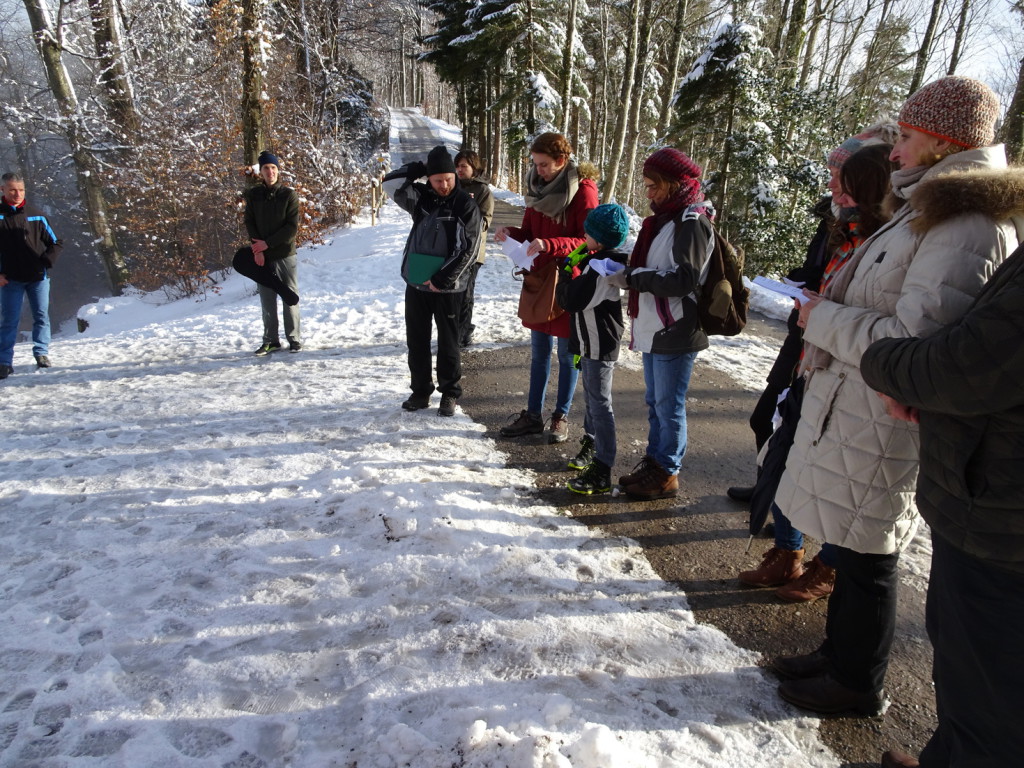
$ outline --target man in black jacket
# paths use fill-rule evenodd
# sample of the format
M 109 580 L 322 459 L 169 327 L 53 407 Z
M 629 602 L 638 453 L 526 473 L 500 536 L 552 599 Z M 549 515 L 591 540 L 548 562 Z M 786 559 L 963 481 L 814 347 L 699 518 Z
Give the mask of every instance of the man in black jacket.
M 0 317 L 0 379 L 6 379 L 13 371 L 13 355 L 24 297 L 28 296 L 33 322 L 33 352 L 38 368 L 48 368 L 51 364 L 49 359 L 50 325 L 48 313 L 50 282 L 48 272 L 53 266 L 62 250 L 62 242 L 55 235 L 45 215 L 37 209 L 26 204 L 24 178 L 19 174 L 11 172 L 2 176 L 2 200 L 0 204 Z
M 1018 766 L 1024 754 L 1024 664 L 1020 661 L 1024 640 L 1024 473 L 1020 472 L 1024 448 L 1024 251 L 1023 245 L 1001 265 L 960 321 L 927 338 L 883 339 L 871 345 L 862 357 L 861 370 L 867 384 L 883 394 L 892 416 L 920 423 L 920 469 L 916 498 L 918 509 L 931 528 L 933 551 L 926 610 L 927 630 L 934 649 L 933 675 L 939 724 L 918 760 L 896 751 L 883 754 L 882 765 L 891 768 L 899 766 Z
M 438 415 L 452 416 L 461 393 L 460 316 L 463 300 L 477 255 L 481 228 L 480 210 L 473 198 L 458 186 L 453 158 L 442 144 L 430 151 L 426 164 L 418 162 L 405 165 L 385 177 L 385 188 L 397 204 L 413 216 L 413 226 L 406 244 L 401 271 L 407 286 L 405 294 L 406 331 L 412 395 L 401 405 L 409 411 L 427 408 L 435 388 L 431 370 L 431 350 L 432 320 L 438 330 L 437 364 L 437 387 L 442 395 Z M 429 185 L 415 181 L 427 176 Z
M 300 323 L 298 310 L 296 240 L 299 216 L 298 196 L 295 190 L 283 185 L 280 180 L 280 160 L 268 150 L 260 154 L 258 161 L 261 182 L 244 192 L 246 204 L 244 219 L 251 245 L 241 249 L 235 254 L 233 265 L 237 272 L 258 282 L 263 322 L 263 344 L 254 352 L 259 357 L 281 349 L 277 308 L 277 297 L 281 296 L 284 307 L 284 331 L 291 352 L 296 353 L 301 350 Z

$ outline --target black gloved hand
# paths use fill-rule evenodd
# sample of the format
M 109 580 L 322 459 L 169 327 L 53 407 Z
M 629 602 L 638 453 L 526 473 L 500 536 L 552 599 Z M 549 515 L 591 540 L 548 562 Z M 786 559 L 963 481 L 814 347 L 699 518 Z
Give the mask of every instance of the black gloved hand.
M 407 178 L 411 181 L 428 176 L 427 175 L 427 166 L 422 162 L 417 161 L 406 165 L 407 171 Z
M 426 167 L 424 163 L 418 161 L 411 163 L 405 164 L 385 175 L 383 181 L 388 181 L 396 179 L 405 179 L 412 181 L 420 178 L 426 176 Z

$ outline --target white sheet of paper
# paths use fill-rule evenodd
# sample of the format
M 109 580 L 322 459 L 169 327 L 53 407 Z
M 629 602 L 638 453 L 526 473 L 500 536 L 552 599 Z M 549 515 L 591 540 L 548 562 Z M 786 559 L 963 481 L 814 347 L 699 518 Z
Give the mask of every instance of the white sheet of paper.
M 502 243 L 503 252 L 518 268 L 528 270 L 532 267 L 535 256 L 527 256 L 526 252 L 531 242 L 520 242 L 516 241 L 511 238 L 506 238 Z
M 592 260 L 589 263 L 590 267 L 599 274 L 603 276 L 608 276 L 624 270 L 626 265 L 611 259 Z
M 797 286 L 791 285 L 758 275 L 752 281 L 754 284 L 777 293 L 797 299 L 802 300 L 806 298 L 803 293 L 802 288 Z

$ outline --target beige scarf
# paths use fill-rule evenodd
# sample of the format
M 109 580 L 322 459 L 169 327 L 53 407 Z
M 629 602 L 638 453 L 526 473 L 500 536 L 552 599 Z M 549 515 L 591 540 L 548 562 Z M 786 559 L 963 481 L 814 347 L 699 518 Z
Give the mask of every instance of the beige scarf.
M 525 196 L 526 206 L 564 225 L 566 218 L 565 212 L 579 189 L 579 177 L 575 164 L 570 160 L 554 179 L 549 182 L 543 180 L 532 164 L 527 179 L 527 192 Z

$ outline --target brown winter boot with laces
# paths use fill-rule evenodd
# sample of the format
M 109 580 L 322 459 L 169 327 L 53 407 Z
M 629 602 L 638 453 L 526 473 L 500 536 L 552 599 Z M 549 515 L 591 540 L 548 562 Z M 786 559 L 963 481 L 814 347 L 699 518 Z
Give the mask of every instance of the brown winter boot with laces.
M 738 577 L 741 583 L 748 586 L 763 587 L 774 587 L 782 585 L 800 578 L 804 572 L 802 561 L 804 554 L 804 549 L 793 551 L 772 547 L 765 554 L 760 566 L 756 569 L 741 572 Z
M 619 485 L 623 487 L 637 483 L 644 479 L 650 470 L 652 464 L 656 464 L 655 460 L 646 454 L 637 464 L 631 472 L 619 477 Z
M 650 459 L 646 473 L 635 482 L 624 485 L 624 491 L 630 498 L 643 501 L 675 497 L 678 493 L 678 474 L 671 475 L 654 460 Z
M 805 569 L 803 575 L 794 581 L 783 585 L 776 590 L 776 596 L 788 602 L 813 602 L 822 598 L 826 598 L 832 593 L 835 582 L 835 569 L 824 564 L 817 555 L 816 555 Z

